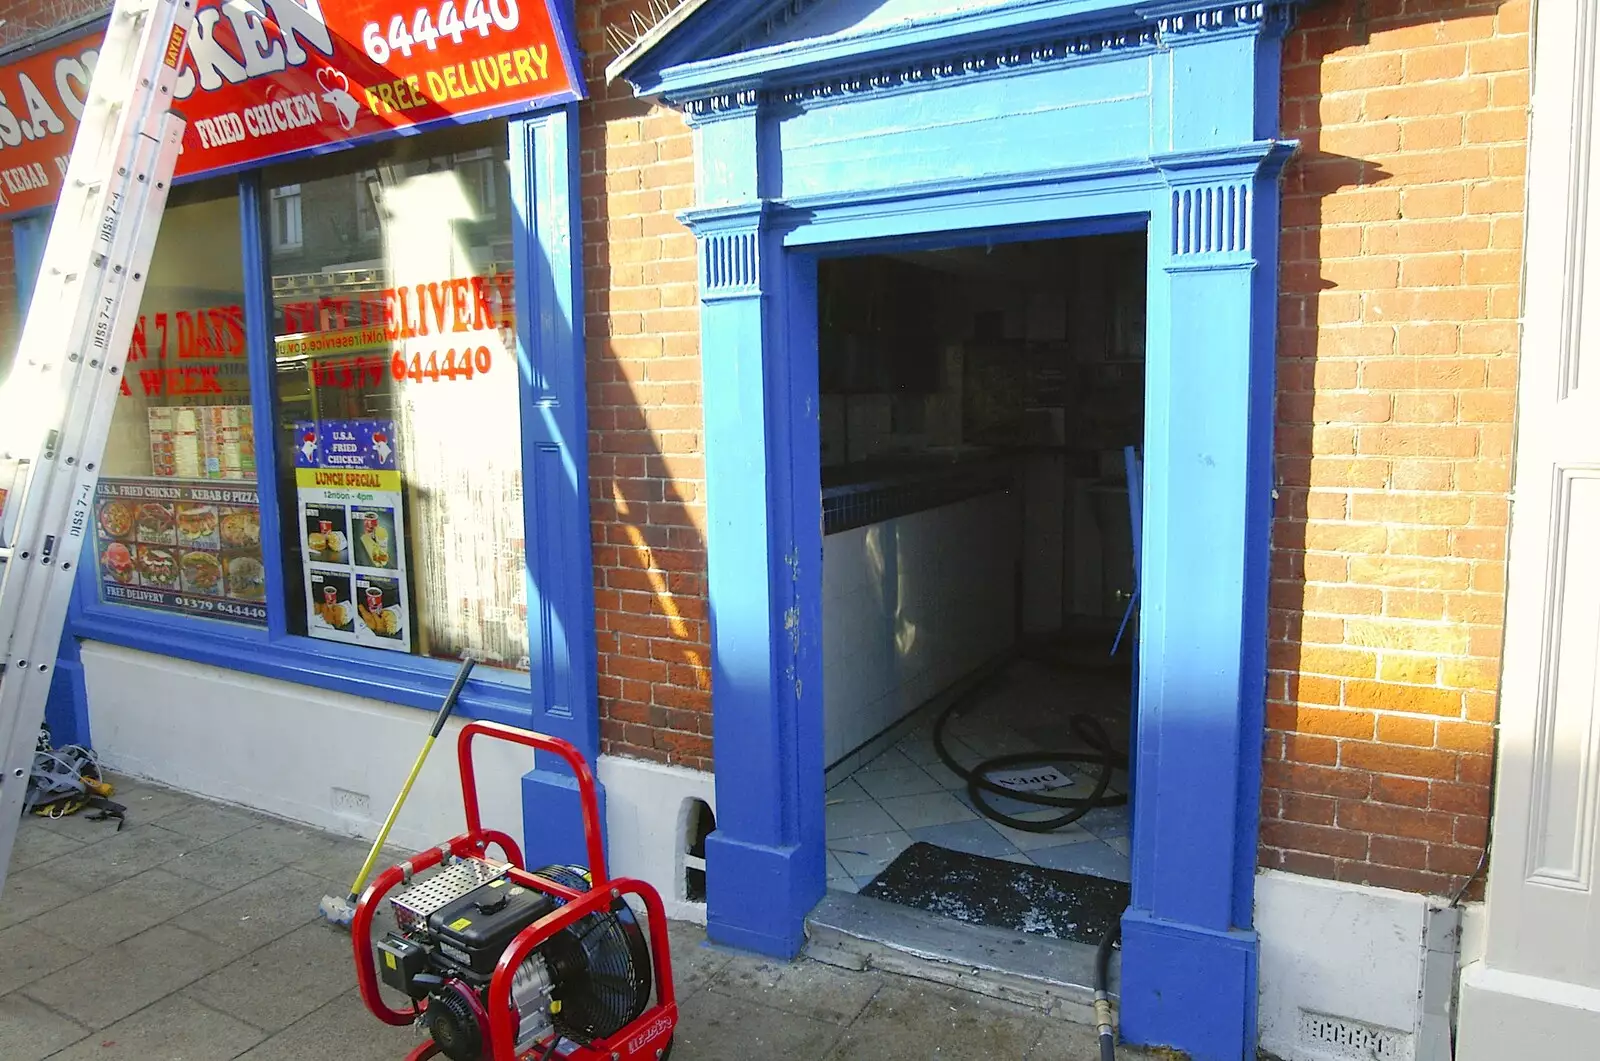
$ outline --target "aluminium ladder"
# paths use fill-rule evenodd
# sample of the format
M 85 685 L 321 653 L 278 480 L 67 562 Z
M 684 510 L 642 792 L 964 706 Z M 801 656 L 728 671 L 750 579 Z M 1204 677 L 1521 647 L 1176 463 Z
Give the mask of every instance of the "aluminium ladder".
M 6 875 L 84 539 L 92 525 L 96 482 L 158 231 L 186 124 L 170 107 L 197 0 L 116 0 L 86 98 L 12 371 L 0 390 L 0 459 L 22 467 L 3 514 L 6 540 L 0 543 L 0 856 L 0 891 Z

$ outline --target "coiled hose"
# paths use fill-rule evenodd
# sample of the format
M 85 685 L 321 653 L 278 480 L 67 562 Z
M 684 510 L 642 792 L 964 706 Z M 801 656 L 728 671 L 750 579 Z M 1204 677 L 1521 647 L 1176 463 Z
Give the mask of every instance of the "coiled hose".
M 1101 721 L 1090 714 L 1073 714 L 1068 721 L 1073 734 L 1088 750 L 1033 751 L 1004 755 L 985 760 L 968 769 L 959 764 L 946 747 L 944 733 L 951 718 L 972 696 L 976 688 L 951 703 L 937 718 L 933 732 L 934 749 L 946 767 L 965 781 L 975 809 L 989 819 L 1022 832 L 1046 833 L 1062 829 L 1095 808 L 1127 805 L 1127 794 L 1106 794 L 1116 769 L 1127 769 L 1128 757 L 1115 749 Z M 1099 767 L 1092 792 L 1085 796 L 1055 796 L 1040 792 L 1015 791 L 989 779 L 988 774 L 998 769 L 1028 766 L 1043 766 L 1058 763 L 1081 763 Z M 999 811 L 985 799 L 986 792 L 1026 804 L 1062 809 L 1063 814 L 1040 821 L 1019 818 Z
M 974 808 L 988 818 L 1010 828 L 1033 833 L 1046 833 L 1067 827 L 1095 808 L 1126 805 L 1127 794 L 1107 795 L 1115 770 L 1127 768 L 1128 756 L 1115 749 L 1102 723 L 1095 716 L 1081 713 L 1069 716 L 1069 728 L 1086 749 L 1024 752 L 984 760 L 967 770 L 950 753 L 943 738 L 950 719 L 985 685 L 981 683 L 946 707 L 936 720 L 932 737 L 935 750 L 947 768 L 965 780 Z M 1014 791 L 989 779 L 988 774 L 998 769 L 1050 765 L 1058 763 L 1080 763 L 1098 767 L 1092 792 L 1085 796 L 1054 796 L 1039 792 Z M 1115 1061 L 1115 1042 L 1108 983 L 1110 956 L 1120 937 L 1120 921 L 1107 932 L 1097 948 L 1095 968 L 1095 1009 L 1101 1061 Z M 1064 813 L 1041 821 L 1020 818 L 1001 812 L 985 800 L 986 791 L 1021 803 L 1061 809 Z

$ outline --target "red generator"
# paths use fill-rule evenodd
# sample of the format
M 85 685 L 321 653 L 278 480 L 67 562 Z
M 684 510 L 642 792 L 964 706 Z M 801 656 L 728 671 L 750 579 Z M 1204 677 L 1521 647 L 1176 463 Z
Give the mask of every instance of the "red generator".
M 670 1054 L 677 1017 L 664 908 L 656 891 L 643 881 L 609 878 L 606 870 L 594 777 L 582 754 L 566 741 L 500 724 L 473 721 L 459 732 L 458 754 L 466 832 L 379 874 L 360 896 L 352 923 L 353 950 L 362 1002 L 379 1020 L 399 1027 L 421 1022 L 430 1036 L 406 1056 L 411 1061 L 442 1055 L 454 1061 L 635 1061 L 659 1061 Z M 564 759 L 578 780 L 589 867 L 552 866 L 528 872 L 517 843 L 505 833 L 482 828 L 471 753 L 472 740 L 479 735 L 523 745 Z M 388 899 L 396 927 L 374 943 L 371 925 L 382 903 L 398 885 L 400 890 Z M 382 996 L 379 981 L 410 1001 L 403 1009 L 392 1008 Z M 642 902 L 648 926 L 642 927 L 628 895 Z M 505 861 L 488 858 L 490 847 L 498 848 Z

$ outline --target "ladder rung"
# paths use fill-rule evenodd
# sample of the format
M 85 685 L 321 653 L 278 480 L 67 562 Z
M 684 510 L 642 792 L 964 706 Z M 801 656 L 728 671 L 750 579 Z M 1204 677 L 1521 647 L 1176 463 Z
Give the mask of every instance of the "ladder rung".
M 46 238 L 40 282 L 24 317 L 20 345 L 38 364 L 5 384 L 37 388 L 24 400 L 59 410 L 53 429 L 19 443 L 26 453 L 5 458 L 10 503 L 0 567 L 0 889 L 4 888 L 38 727 L 43 717 L 74 581 L 61 575 L 76 559 L 114 406 L 124 353 L 130 341 L 186 123 L 170 106 L 179 71 L 170 59 L 184 50 L 198 0 L 114 0 L 99 63 L 88 86 L 86 108 L 65 167 L 71 180 Z M 47 568 L 58 546 L 64 560 Z M 52 459 L 61 452 L 75 455 L 65 462 Z

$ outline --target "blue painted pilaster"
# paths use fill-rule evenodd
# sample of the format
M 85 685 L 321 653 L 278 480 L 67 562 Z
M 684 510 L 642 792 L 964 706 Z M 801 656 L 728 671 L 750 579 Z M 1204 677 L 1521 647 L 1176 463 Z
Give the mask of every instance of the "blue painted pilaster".
M 821 562 L 820 526 L 788 518 L 799 484 L 818 490 L 817 471 L 802 480 L 788 470 L 794 439 L 773 436 L 760 427 L 787 398 L 787 383 L 766 370 L 784 361 L 764 355 L 764 338 L 780 330 L 774 296 L 763 292 L 764 275 L 778 251 L 775 237 L 764 231 L 759 207 L 699 228 L 703 275 L 703 376 L 709 512 L 709 588 L 712 607 L 714 730 L 719 827 L 707 840 L 708 932 L 716 941 L 768 954 L 794 956 L 803 943 L 803 916 L 822 896 L 825 884 L 820 761 L 809 761 L 821 747 L 820 733 L 803 740 L 801 727 L 820 727 L 821 710 L 801 711 L 802 697 L 820 698 L 820 687 L 805 688 L 799 659 L 816 647 L 819 602 L 797 593 L 797 564 Z M 783 549 L 768 550 L 774 536 L 787 538 Z M 809 459 L 818 460 L 814 440 Z
M 785 285 L 787 258 L 764 201 L 760 114 L 755 93 L 728 93 L 689 104 L 699 155 L 697 201 L 704 205 L 686 218 L 698 241 L 708 524 L 708 588 L 711 607 L 713 734 L 718 802 L 717 829 L 707 839 L 708 935 L 719 942 L 767 954 L 792 957 L 803 943 L 803 917 L 824 894 L 820 683 L 805 683 L 806 668 L 819 657 L 820 602 L 799 590 L 803 564 L 821 563 L 819 446 L 817 441 L 814 270 L 809 305 Z M 812 415 L 795 423 L 790 411 L 810 396 Z
M 571 741 L 594 765 L 599 755 L 598 707 L 595 688 L 594 605 L 588 491 L 585 383 L 577 177 L 579 156 L 576 104 L 510 123 L 510 161 L 514 227 L 519 385 L 523 403 L 524 508 L 531 685 L 530 728 Z M 524 851 L 529 865 L 583 863 L 587 860 L 576 782 L 560 762 L 539 762 L 523 778 Z M 602 829 L 605 821 L 605 790 L 599 790 Z
M 819 446 L 817 441 L 814 268 L 800 269 L 799 284 L 786 284 L 788 264 L 778 235 L 770 230 L 761 198 L 755 100 L 731 97 L 711 102 L 729 113 L 699 112 L 696 133 L 703 153 L 700 202 L 724 204 L 696 211 L 689 221 L 699 240 L 702 305 L 702 364 L 709 523 L 708 537 L 718 829 L 707 840 L 708 934 L 720 942 L 772 955 L 793 956 L 803 943 L 803 917 L 824 893 L 820 683 L 803 681 L 819 656 L 820 600 L 800 590 L 805 565 L 821 563 Z M 810 418 L 790 413 L 809 402 Z
M 1266 668 L 1266 604 L 1270 523 L 1278 175 L 1288 149 L 1269 142 L 1229 151 L 1159 156 L 1155 161 L 1168 181 L 1151 210 L 1150 333 L 1147 368 L 1147 445 L 1138 767 L 1140 793 L 1135 805 L 1132 906 L 1124 919 L 1122 1022 L 1129 1041 L 1178 1047 L 1198 1061 L 1241 1061 L 1253 1057 L 1256 1026 L 1256 939 L 1251 927 Z

